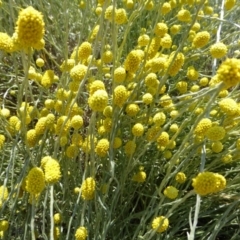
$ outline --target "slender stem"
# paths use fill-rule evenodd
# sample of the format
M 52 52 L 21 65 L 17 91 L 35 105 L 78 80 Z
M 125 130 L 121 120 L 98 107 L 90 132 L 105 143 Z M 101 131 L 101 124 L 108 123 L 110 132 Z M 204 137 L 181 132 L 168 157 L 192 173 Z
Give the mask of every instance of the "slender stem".
M 32 206 L 31 217 L 31 221 L 30 225 L 31 229 L 31 236 L 32 240 L 35 240 L 35 226 L 34 222 L 35 212 L 35 205 L 36 201 L 35 196 L 31 196 L 32 198 Z
M 51 185 L 50 188 L 50 218 L 51 222 L 50 235 L 50 239 L 53 240 L 54 240 L 54 220 L 53 216 L 54 216 L 53 210 L 54 198 L 54 193 L 53 195 L 54 189 L 54 185 Z

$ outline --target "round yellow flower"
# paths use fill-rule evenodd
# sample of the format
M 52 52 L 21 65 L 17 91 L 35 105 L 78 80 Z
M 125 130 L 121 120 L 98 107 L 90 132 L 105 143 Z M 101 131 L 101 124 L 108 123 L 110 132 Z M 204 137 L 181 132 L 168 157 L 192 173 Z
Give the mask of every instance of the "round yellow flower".
M 60 166 L 58 161 L 50 157 L 49 157 L 43 166 L 45 178 L 46 183 L 50 184 L 54 184 L 54 183 L 58 182 L 61 177 L 61 175 Z
M 226 88 L 229 88 L 236 85 L 240 82 L 240 60 L 235 58 L 231 58 L 233 59 L 228 59 L 223 62 L 220 66 L 217 71 L 217 78 L 218 82 L 222 82 L 221 81 L 225 84 Z
M 154 31 L 155 35 L 159 37 L 163 37 L 168 31 L 168 26 L 164 23 L 157 23 L 157 25 L 155 27 Z
M 145 182 L 147 176 L 145 171 L 141 170 L 139 171 L 135 174 L 133 175 L 132 180 L 132 181 L 136 182 L 141 183 Z
M 88 235 L 87 229 L 86 228 L 81 226 L 82 227 L 79 227 L 76 231 L 75 236 L 75 240 L 86 240 Z
M 178 172 L 176 176 L 175 175 L 175 179 L 178 183 L 182 183 L 181 184 L 185 182 L 187 178 L 185 174 L 182 172 Z
M 130 140 L 130 141 L 127 142 L 124 147 L 126 155 L 132 155 L 135 151 L 136 147 L 136 143 L 135 142 Z
M 84 200 L 92 200 L 94 197 L 95 192 L 96 184 L 95 180 L 92 177 L 88 177 L 90 178 L 85 179 L 82 184 L 81 189 L 81 194 L 83 195 L 81 195 Z
M 213 173 L 214 172 L 202 172 L 197 175 L 197 177 L 193 178 L 192 181 L 192 186 L 193 186 L 195 191 L 200 195 L 204 196 L 208 194 L 215 193 L 225 188 L 226 184 L 226 180 L 222 175 Z
M 234 99 L 228 98 L 226 98 L 222 100 L 218 103 L 221 110 L 223 112 L 230 116 L 235 114 L 238 110 L 238 105 Z
M 222 140 L 225 136 L 225 129 L 223 127 L 219 126 L 213 126 L 209 128 L 206 133 L 206 137 L 210 140 L 214 141 L 218 141 Z
M 152 229 L 159 233 L 161 233 L 167 230 L 167 229 L 169 225 L 169 221 L 166 217 L 162 216 L 161 216 L 154 218 L 154 220 L 152 222 Z
M 217 58 L 218 59 L 224 57 L 227 53 L 228 48 L 227 47 L 226 45 L 220 42 L 213 44 L 210 48 L 210 53 L 213 58 Z
M 193 46 L 196 48 L 201 48 L 208 44 L 208 43 L 210 39 L 210 34 L 206 31 L 201 31 L 203 32 L 198 32 L 194 38 L 193 41 Z
M 95 148 L 95 152 L 96 152 L 98 156 L 103 157 L 105 157 L 107 155 L 109 148 L 109 141 L 106 139 L 103 139 L 99 140 Z
M 127 104 L 126 110 L 125 110 L 128 116 L 133 117 L 137 115 L 137 114 L 140 110 L 139 106 L 136 104 L 129 104 L 128 106 Z
M 212 127 L 212 122 L 211 120 L 207 118 L 203 118 L 197 125 L 194 131 L 194 132 L 196 136 L 205 135 L 208 129 Z
M 41 193 L 45 187 L 45 180 L 44 173 L 42 169 L 37 167 L 33 167 L 29 172 L 27 176 L 26 185 L 26 191 L 33 195 L 37 195 Z
M 123 103 L 124 104 L 128 97 L 127 89 L 122 85 L 117 86 L 114 90 L 114 94 L 113 98 L 114 104 L 120 107 L 122 107 Z
M 136 123 L 132 128 L 132 134 L 137 137 L 139 137 L 143 135 L 144 131 L 144 126 L 140 123 Z
M 168 186 L 164 191 L 165 192 L 163 192 L 166 197 L 170 199 L 174 199 L 177 198 L 179 190 L 172 186 Z
M 42 39 L 44 34 L 45 29 L 44 28 L 45 25 L 43 19 L 43 15 L 32 7 L 30 6 L 25 9 L 21 10 L 19 14 L 18 19 L 16 23 L 16 29 L 15 29 L 17 36 L 17 40 L 22 47 L 27 48 L 29 47 L 38 48 L 37 46 Z
M 102 112 L 104 110 L 108 103 L 108 95 L 106 91 L 104 90 L 97 90 L 97 91 L 93 93 L 93 95 L 89 97 L 88 102 L 90 107 L 93 111 L 97 111 Z

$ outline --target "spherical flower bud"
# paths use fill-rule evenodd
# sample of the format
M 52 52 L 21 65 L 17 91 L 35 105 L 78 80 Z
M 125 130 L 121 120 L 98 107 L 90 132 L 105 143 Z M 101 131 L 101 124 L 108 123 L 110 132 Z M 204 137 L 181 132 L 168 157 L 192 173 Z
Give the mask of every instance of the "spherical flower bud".
M 44 65 L 44 60 L 41 58 L 37 58 L 36 63 L 37 66 L 39 67 L 43 67 Z
M 120 148 L 122 144 L 122 142 L 121 138 L 117 137 L 115 137 L 113 143 L 113 148 L 116 149 Z
M 22 47 L 26 48 L 30 47 L 37 48 L 39 43 L 42 39 L 44 34 L 45 29 L 44 28 L 45 25 L 43 19 L 43 15 L 32 7 L 30 6 L 20 11 L 16 24 L 16 29 L 15 29 L 17 36 L 17 41 Z
M 210 129 L 212 126 L 212 122 L 211 120 L 207 118 L 203 118 L 197 125 L 194 131 L 195 135 L 197 136 L 201 135 L 205 135 L 209 128 Z
M 46 129 L 47 121 L 47 117 L 40 117 L 42 118 L 38 119 L 38 121 L 35 126 L 35 131 L 37 136 L 42 135 L 43 135 Z
M 175 180 L 179 183 L 181 184 L 185 182 L 187 178 L 185 174 L 182 172 L 178 172 L 176 176 L 175 175 Z
M 142 136 L 144 132 L 144 128 L 142 124 L 140 123 L 135 124 L 132 128 L 132 134 L 137 137 L 138 137 Z
M 222 100 L 218 103 L 220 108 L 222 112 L 228 115 L 230 115 L 230 116 L 235 114 L 238 110 L 238 104 L 236 103 L 234 99 L 228 98 L 226 98 Z
M 42 169 L 37 167 L 33 167 L 29 172 L 27 176 L 26 185 L 26 191 L 31 194 L 33 195 L 37 195 L 41 193 L 45 187 L 45 182 L 44 173 Z
M 112 116 L 112 107 L 111 106 L 107 106 L 104 108 L 103 115 L 107 118 L 111 118 Z
M 213 126 L 209 128 L 206 133 L 206 136 L 209 140 L 214 141 L 218 141 L 222 140 L 225 136 L 225 129 L 223 127 L 219 126 Z
M 166 115 L 162 112 L 158 112 L 160 113 L 156 113 L 153 117 L 153 121 L 157 126 L 161 126 L 165 123 L 166 119 Z
M 70 75 L 73 80 L 78 82 L 82 81 L 87 71 L 87 67 L 86 66 L 82 64 L 79 64 L 75 66 L 70 70 Z
M 217 58 L 218 59 L 224 57 L 227 53 L 228 50 L 226 45 L 220 42 L 219 42 L 215 44 L 213 44 L 210 48 L 210 53 L 213 58 Z
M 59 224 L 61 221 L 61 214 L 59 213 L 54 214 L 54 218 L 53 216 L 54 220 L 54 224 Z
M 84 200 L 92 200 L 94 197 L 95 192 L 96 184 L 95 180 L 91 177 L 90 177 L 86 179 L 85 179 L 82 184 L 81 189 L 81 195 Z
M 108 95 L 106 91 L 104 90 L 97 90 L 97 91 L 93 93 L 93 95 L 89 97 L 88 102 L 90 107 L 93 111 L 97 111 L 102 112 L 107 105 L 108 103 Z
M 125 110 L 128 116 L 133 117 L 137 115 L 137 114 L 140 110 L 139 106 L 136 104 L 129 104 L 128 106 L 127 104 L 126 110 Z
M 6 186 L 2 185 L 1 187 L 0 185 L 0 207 L 1 209 L 1 204 L 7 199 L 9 194 L 8 195 L 8 190 Z
M 79 150 L 78 146 L 74 145 L 76 144 L 71 144 L 71 145 L 67 147 L 66 152 L 66 156 L 69 158 L 76 158 L 78 154 Z
M 80 115 L 76 115 L 72 117 L 70 122 L 70 126 L 74 128 L 75 130 L 80 129 L 83 125 L 83 119 Z
M 163 47 L 161 48 L 166 48 L 167 49 L 171 48 L 172 44 L 172 39 L 170 35 L 166 33 L 161 39 L 161 43 L 159 44 Z
M 122 107 L 123 103 L 124 104 L 128 97 L 127 90 L 123 85 L 121 85 L 117 86 L 114 90 L 114 94 L 113 99 L 114 104 L 120 107 Z
M 148 93 L 147 93 L 143 95 L 142 98 L 143 103 L 147 105 L 151 104 L 153 100 L 153 98 L 152 94 Z
M 216 153 L 220 153 L 223 149 L 223 145 L 220 141 L 216 141 L 212 143 L 212 152 Z
M 191 14 L 188 10 L 184 9 L 182 9 L 178 12 L 177 16 L 178 20 L 182 22 L 190 22 L 191 20 Z
M 217 71 L 217 76 L 218 82 L 224 82 L 226 88 L 229 88 L 236 85 L 240 82 L 240 60 L 235 58 L 231 58 L 233 59 L 228 59 L 223 62 L 220 66 Z
M 189 67 L 188 68 L 187 73 L 187 77 L 188 79 L 193 81 L 198 79 L 199 75 L 199 74 L 196 69 L 192 66 L 191 66 Z
M 142 183 L 145 182 L 147 176 L 145 171 L 141 170 L 140 170 L 135 174 L 133 175 L 132 180 L 133 181 L 138 183 Z
M 125 68 L 121 67 L 119 67 L 115 69 L 114 72 L 114 79 L 113 77 L 114 82 L 118 83 L 119 84 L 123 82 L 125 80 L 126 76 L 126 72 Z
M 120 25 L 126 23 L 127 21 L 127 17 L 126 10 L 124 8 L 120 8 L 116 10 L 115 15 L 115 20 L 116 24 Z
M 143 47 L 143 46 L 147 46 L 149 44 L 150 38 L 147 34 L 141 34 L 143 35 L 139 36 L 138 41 L 138 46 Z
M 78 56 L 79 60 L 83 60 L 87 59 L 90 55 L 92 51 L 92 47 L 90 43 L 88 42 L 83 42 L 79 47 L 78 52 Z
M 160 216 L 155 218 L 154 218 L 151 225 L 153 230 L 154 230 L 159 233 L 161 233 L 167 230 L 167 229 L 169 225 L 169 221 L 166 217 L 162 216 Z
M 86 240 L 88 235 L 87 229 L 86 228 L 81 226 L 82 227 L 79 227 L 76 231 L 75 236 L 75 240 Z
M 132 50 L 127 56 L 127 57 L 125 61 L 124 66 L 125 70 L 131 72 L 131 73 L 135 73 L 137 70 L 141 62 L 142 58 L 142 56 L 141 56 L 139 51 L 137 50 Z
M 0 223 L 0 231 L 3 231 L 4 232 L 8 230 L 9 226 L 9 222 L 6 220 L 1 220 Z
M 208 194 L 215 193 L 225 188 L 226 184 L 226 180 L 222 175 L 213 173 L 214 172 L 202 172 L 197 175 L 197 177 L 193 178 L 192 181 L 192 185 L 197 194 L 204 196 Z
M 170 29 L 170 33 L 173 35 L 175 35 L 179 33 L 181 29 L 181 25 L 175 25 L 177 24 L 173 25 Z
M 105 157 L 107 155 L 109 148 L 109 141 L 106 139 L 102 139 L 100 140 L 99 140 L 95 148 L 95 151 L 97 155 L 101 157 Z
M 193 46 L 196 48 L 201 48 L 208 44 L 208 43 L 210 39 L 210 34 L 206 31 L 201 31 L 203 32 L 198 32 L 194 38 L 193 41 Z
M 26 136 L 26 143 L 29 147 L 33 147 L 37 144 L 38 140 L 38 136 L 35 129 L 30 129 L 32 130 L 28 130 Z
M 0 50 L 2 50 L 8 53 L 15 52 L 13 51 L 17 50 L 13 40 L 8 34 L 1 32 L 0 33 Z
M 1 150 L 5 142 L 5 138 L 6 139 L 4 135 L 0 134 L 0 150 Z
M 176 86 L 176 87 L 179 92 L 179 93 L 183 94 L 187 92 L 188 84 L 186 81 L 179 81 Z
M 225 10 L 230 10 L 235 6 L 236 2 L 236 0 L 226 0 L 224 4 L 224 7 L 227 9 Z
M 130 155 L 129 156 L 133 154 L 135 151 L 136 147 L 136 143 L 135 142 L 130 140 L 130 141 L 127 142 L 124 147 L 126 155 Z
M 53 184 L 57 182 L 58 182 L 61 177 L 61 175 L 60 166 L 58 161 L 50 157 L 49 157 L 46 162 L 43 166 L 45 178 L 46 183 L 49 184 Z
M 91 96 L 92 95 L 94 95 L 92 94 L 98 90 L 105 90 L 105 86 L 103 82 L 104 81 L 97 80 L 93 81 L 90 85 L 90 91 L 89 91 Z
M 172 8 L 171 9 L 171 4 L 167 2 L 163 3 L 163 4 L 160 10 L 163 15 L 165 15 L 170 12 Z
M 178 53 L 175 59 L 174 59 L 174 57 L 175 53 L 176 52 L 172 52 L 170 55 L 170 56 L 167 62 L 167 66 L 169 66 L 168 73 L 171 76 L 175 76 L 179 71 L 183 65 L 184 63 L 185 58 L 183 54 L 182 53 Z M 173 61 L 173 59 L 175 60 Z M 173 62 L 172 64 L 172 60 Z
M 159 147 L 166 147 L 168 145 L 169 141 L 169 134 L 166 132 L 162 132 L 158 137 L 156 140 L 158 144 Z
M 172 104 L 172 100 L 170 96 L 168 95 L 164 95 L 160 98 L 159 103 L 162 107 L 168 107 Z
M 168 186 L 164 191 L 165 192 L 163 192 L 166 197 L 170 199 L 174 199 L 177 198 L 178 194 L 178 192 L 179 190 L 172 186 Z
M 154 31 L 155 35 L 159 37 L 163 37 L 168 31 L 168 26 L 164 23 L 157 23 L 157 25 L 155 27 Z
M 41 85 L 46 88 L 49 88 L 54 82 L 54 72 L 51 70 L 46 70 L 41 79 Z

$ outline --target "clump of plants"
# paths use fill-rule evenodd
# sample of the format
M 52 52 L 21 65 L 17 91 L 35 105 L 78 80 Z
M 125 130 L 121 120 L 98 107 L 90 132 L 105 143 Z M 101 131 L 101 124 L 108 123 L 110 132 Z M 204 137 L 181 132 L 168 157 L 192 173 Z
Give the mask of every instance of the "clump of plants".
M 0 192 L 0 239 L 74 239 L 78 240 L 93 239 L 180 239 L 236 239 L 239 234 L 240 138 L 240 93 L 239 27 L 237 23 L 239 3 L 234 0 L 222 0 L 218 4 L 210 0 L 174 0 L 166 1 L 138 0 L 53 1 L 43 1 L 33 4 L 27 1 L 1 2 L 0 53 L 1 94 L 0 125 L 0 155 L 1 159 Z

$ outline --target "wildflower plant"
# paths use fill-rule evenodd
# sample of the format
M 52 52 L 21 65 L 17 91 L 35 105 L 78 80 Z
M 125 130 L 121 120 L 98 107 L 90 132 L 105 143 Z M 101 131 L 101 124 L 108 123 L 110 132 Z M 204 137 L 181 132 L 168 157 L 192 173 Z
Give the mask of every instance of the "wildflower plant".
M 166 240 L 179 239 L 236 239 L 239 234 L 240 140 L 240 66 L 238 10 L 240 6 L 237 0 L 169 0 L 128 0 L 118 1 L 114 0 L 34 1 L 10 1 L 0 1 L 0 158 L 0 238 L 7 239 L 59 239 L 162 239 Z

